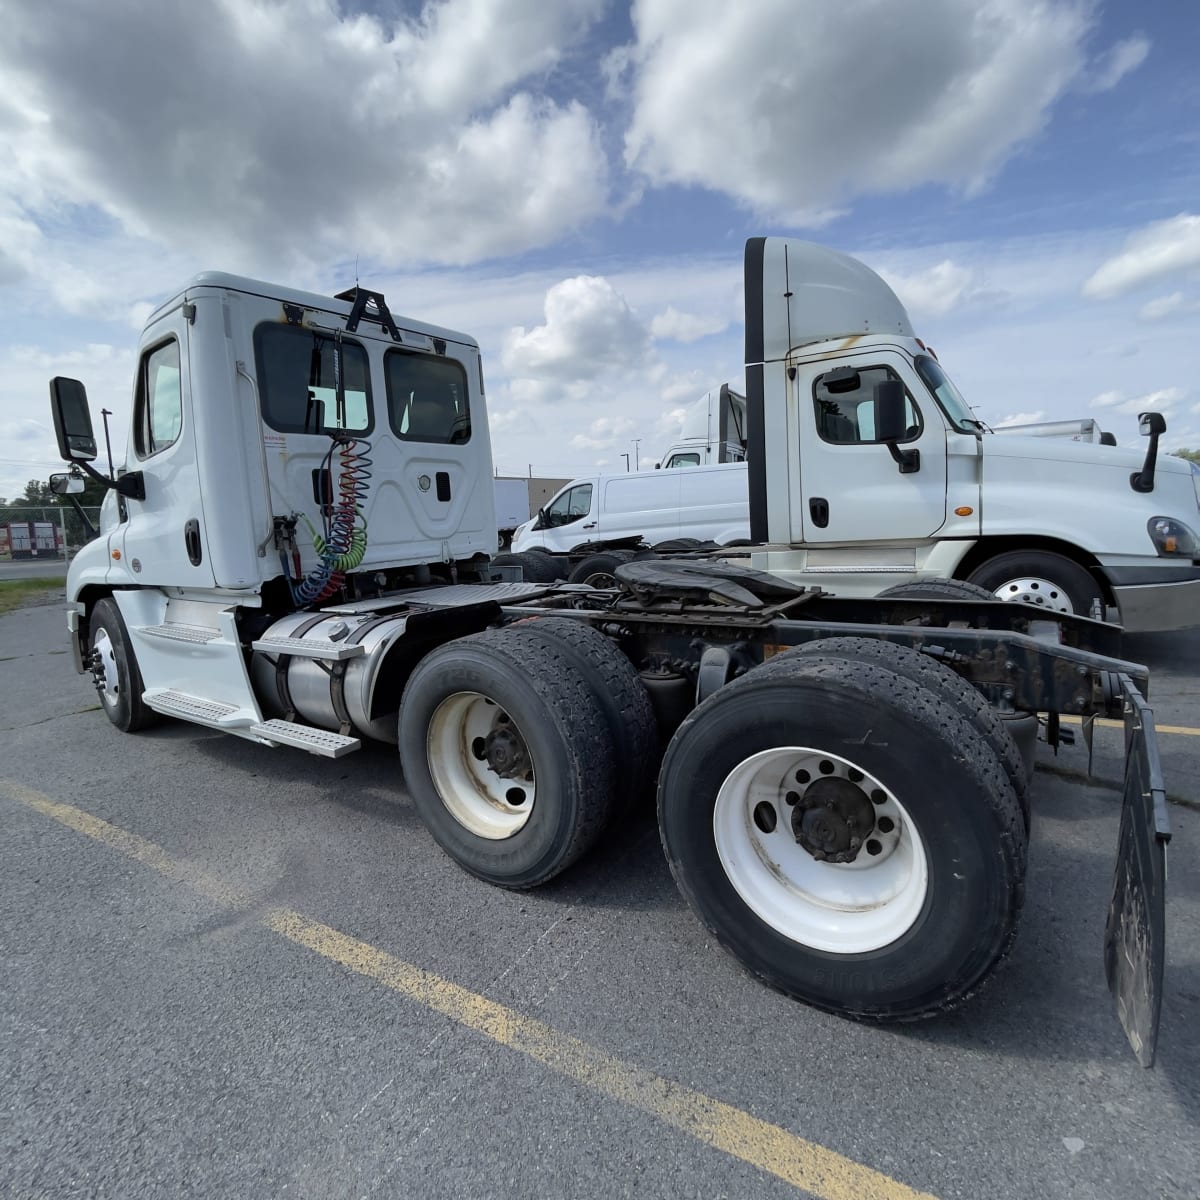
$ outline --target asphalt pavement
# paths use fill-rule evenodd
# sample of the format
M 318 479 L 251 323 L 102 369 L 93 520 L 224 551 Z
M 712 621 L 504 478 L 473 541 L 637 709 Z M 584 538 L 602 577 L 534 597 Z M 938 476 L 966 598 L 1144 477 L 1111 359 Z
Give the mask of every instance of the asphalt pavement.
M 1200 1196 L 1200 736 L 1200 632 L 1126 639 L 1126 657 L 1149 663 L 1156 716 L 1161 734 L 1171 818 L 1167 967 L 1158 1065 L 1144 1071 L 1128 1048 L 1104 984 L 1101 942 L 1118 830 L 1121 733 L 1097 729 L 1094 778 L 1083 745 L 1039 753 L 1026 903 L 1015 953 L 985 991 L 951 1016 L 904 1027 L 869 1027 L 810 1010 L 760 986 L 712 943 L 676 891 L 646 812 L 559 880 L 530 894 L 507 893 L 469 878 L 438 850 L 414 814 L 393 749 L 377 746 L 335 762 L 253 744 L 174 721 L 133 737 L 112 729 L 67 655 L 61 606 L 48 604 L 0 616 L 0 1197 L 16 1197 L 786 1197 L 899 1200 L 912 1196 L 1180 1200 Z

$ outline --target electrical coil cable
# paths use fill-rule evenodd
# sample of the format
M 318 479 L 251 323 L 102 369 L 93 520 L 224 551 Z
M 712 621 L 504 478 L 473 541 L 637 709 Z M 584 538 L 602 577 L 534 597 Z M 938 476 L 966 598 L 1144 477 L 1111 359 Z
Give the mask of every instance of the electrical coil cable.
M 309 530 L 320 562 L 298 583 L 289 579 L 294 601 L 298 604 L 308 605 L 328 599 L 342 587 L 345 574 L 356 569 L 362 561 L 367 545 L 367 524 L 362 507 L 371 473 L 369 469 L 372 461 L 365 454 L 370 448 L 369 443 L 361 439 L 338 437 L 332 443 L 322 463 L 321 479 L 331 470 L 334 453 L 338 455 L 338 497 L 332 505 L 322 505 L 323 531 L 318 532 L 306 515 L 302 517 Z

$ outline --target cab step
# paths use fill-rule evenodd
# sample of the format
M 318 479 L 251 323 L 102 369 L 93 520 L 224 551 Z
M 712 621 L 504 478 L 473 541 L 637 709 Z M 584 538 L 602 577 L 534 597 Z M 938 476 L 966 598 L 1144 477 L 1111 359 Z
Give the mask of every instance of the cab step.
M 137 627 L 139 633 L 156 638 L 201 644 L 221 638 L 221 631 L 210 627 L 171 622 L 157 625 Z
M 342 661 L 363 655 L 366 649 L 362 644 L 337 642 L 328 639 L 312 638 L 269 637 L 256 640 L 252 644 L 252 649 L 267 654 L 284 654 L 293 656 L 332 661 Z
M 257 719 L 257 713 L 230 704 L 207 699 L 171 689 L 156 688 L 145 690 L 142 700 L 152 709 L 165 715 L 220 729 L 244 729 Z
M 281 719 L 273 719 L 251 725 L 249 732 L 275 743 L 295 747 L 317 755 L 337 759 L 361 748 L 361 743 L 359 739 Z

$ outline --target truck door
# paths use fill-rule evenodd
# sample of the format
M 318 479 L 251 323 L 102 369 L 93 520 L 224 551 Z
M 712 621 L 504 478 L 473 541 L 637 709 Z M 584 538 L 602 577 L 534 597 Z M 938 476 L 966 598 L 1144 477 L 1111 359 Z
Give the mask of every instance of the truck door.
M 165 314 L 144 336 L 135 384 L 127 468 L 143 473 L 145 500 L 125 498 L 124 511 L 127 515 L 112 538 L 111 546 L 119 551 L 131 573 L 149 586 L 214 587 L 214 577 L 207 549 L 207 537 L 202 506 L 188 370 L 188 326 L 181 307 Z
M 801 505 L 791 515 L 793 541 L 808 544 L 919 540 L 931 536 L 945 524 L 947 472 L 946 428 L 940 411 L 901 354 L 883 351 L 856 360 L 853 366 L 818 364 L 796 371 L 794 417 L 798 447 Z M 907 435 L 898 449 L 919 451 L 919 469 L 902 474 L 887 445 L 876 439 L 874 424 L 874 386 L 887 378 L 898 379 L 906 386 Z

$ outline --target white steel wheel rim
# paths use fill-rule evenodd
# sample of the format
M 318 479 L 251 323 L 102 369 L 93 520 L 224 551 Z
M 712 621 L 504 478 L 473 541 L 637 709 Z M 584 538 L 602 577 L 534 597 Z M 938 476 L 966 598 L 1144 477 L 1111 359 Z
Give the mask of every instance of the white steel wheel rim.
M 721 784 L 714 807 L 713 826 L 716 848 L 723 868 L 733 888 L 752 911 L 771 928 L 791 940 L 817 950 L 846 954 L 870 952 L 893 943 L 911 928 L 924 907 L 929 887 L 927 854 L 917 828 L 893 792 L 852 762 L 825 751 L 804 747 L 779 747 L 752 755 L 737 765 Z M 867 840 L 878 843 L 877 853 L 868 853 L 866 841 L 853 862 L 844 863 L 818 861 L 792 834 L 790 796 L 802 797 L 813 781 L 831 777 L 853 781 L 871 797 L 877 825 Z M 770 806 L 777 818 L 770 833 L 763 828 L 763 805 Z M 806 771 L 810 782 L 799 782 Z
M 500 775 L 480 752 L 482 743 L 499 730 L 510 731 L 525 745 L 519 730 L 506 712 L 493 701 L 476 692 L 458 692 L 444 699 L 433 712 L 427 734 L 427 759 L 434 785 L 447 812 L 472 834 L 491 840 L 505 840 L 522 830 L 531 818 L 536 796 L 535 775 L 530 756 L 528 770 L 513 778 Z
M 93 651 L 99 662 L 104 681 L 97 679 L 98 691 L 103 702 L 110 707 L 115 707 L 119 701 L 119 675 L 115 658 L 115 649 L 107 630 L 101 627 L 97 630 L 93 640 Z
M 1070 614 L 1074 613 L 1074 607 L 1065 589 L 1052 581 L 1038 577 L 1019 577 L 1007 581 L 995 587 L 994 593 L 998 598 L 1006 601 L 1023 602 L 1045 608 L 1055 612 Z

